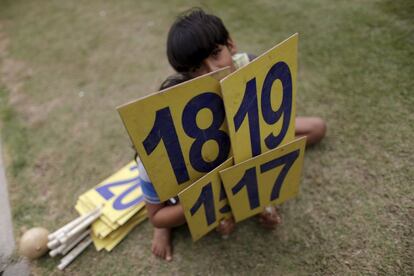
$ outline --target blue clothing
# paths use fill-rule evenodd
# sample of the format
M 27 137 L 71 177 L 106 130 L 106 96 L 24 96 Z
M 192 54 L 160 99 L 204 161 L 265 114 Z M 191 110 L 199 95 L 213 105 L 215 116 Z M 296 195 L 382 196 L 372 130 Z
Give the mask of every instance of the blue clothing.
M 144 198 L 145 201 L 152 204 L 160 204 L 161 202 L 155 190 L 153 185 L 149 179 L 149 178 L 143 165 L 139 157 L 136 157 L 136 161 L 138 166 L 139 176 L 139 177 L 141 181 L 141 186 Z
M 136 161 L 138 166 L 139 176 L 138 176 L 141 182 L 141 187 L 143 194 L 144 200 L 149 203 L 152 204 L 158 204 L 162 203 L 159 198 L 157 193 L 152 183 L 149 179 L 149 178 L 140 158 L 136 154 Z M 169 205 L 174 205 L 178 203 L 179 201 L 178 197 L 173 197 L 175 198 L 170 198 L 166 203 Z

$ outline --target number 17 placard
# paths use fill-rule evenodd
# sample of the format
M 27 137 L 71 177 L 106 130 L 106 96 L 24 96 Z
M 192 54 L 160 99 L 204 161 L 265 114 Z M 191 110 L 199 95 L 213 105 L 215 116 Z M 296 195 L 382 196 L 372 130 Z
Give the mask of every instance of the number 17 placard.
M 305 136 L 294 141 L 227 169 L 220 171 L 221 178 L 236 221 L 240 221 L 263 211 L 266 206 L 279 204 L 297 195 L 299 191 L 299 186 L 303 164 L 306 139 Z

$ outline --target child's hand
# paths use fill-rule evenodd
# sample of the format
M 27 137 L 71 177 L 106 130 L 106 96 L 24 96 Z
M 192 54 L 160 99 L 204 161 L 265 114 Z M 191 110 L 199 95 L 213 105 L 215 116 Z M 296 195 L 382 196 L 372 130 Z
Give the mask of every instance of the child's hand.
M 233 218 L 234 217 L 227 219 L 225 219 L 221 220 L 219 225 L 216 229 L 222 236 L 223 238 L 227 238 L 229 234 L 231 234 L 234 230 L 235 226 L 235 222 Z

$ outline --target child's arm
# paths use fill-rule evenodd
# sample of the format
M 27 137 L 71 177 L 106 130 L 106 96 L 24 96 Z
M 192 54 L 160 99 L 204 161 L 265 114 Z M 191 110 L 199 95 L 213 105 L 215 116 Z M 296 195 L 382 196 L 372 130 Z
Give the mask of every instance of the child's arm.
M 178 204 L 169 206 L 164 203 L 158 204 L 153 204 L 146 202 L 146 206 L 148 213 L 149 220 L 150 220 L 154 227 L 161 228 L 169 228 L 179 226 L 186 222 L 183 209 L 181 205 L 182 204 Z

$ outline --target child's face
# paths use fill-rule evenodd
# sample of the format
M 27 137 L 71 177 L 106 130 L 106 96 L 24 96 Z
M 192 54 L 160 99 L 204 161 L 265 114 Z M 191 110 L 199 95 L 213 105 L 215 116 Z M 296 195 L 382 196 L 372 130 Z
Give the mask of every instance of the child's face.
M 229 38 L 228 45 L 217 45 L 217 48 L 205 59 L 203 61 L 200 66 L 191 71 L 190 73 L 193 78 L 212 72 L 225 67 L 230 66 L 231 72 L 235 71 L 235 67 L 231 56 L 237 52 L 236 46 L 233 41 Z

